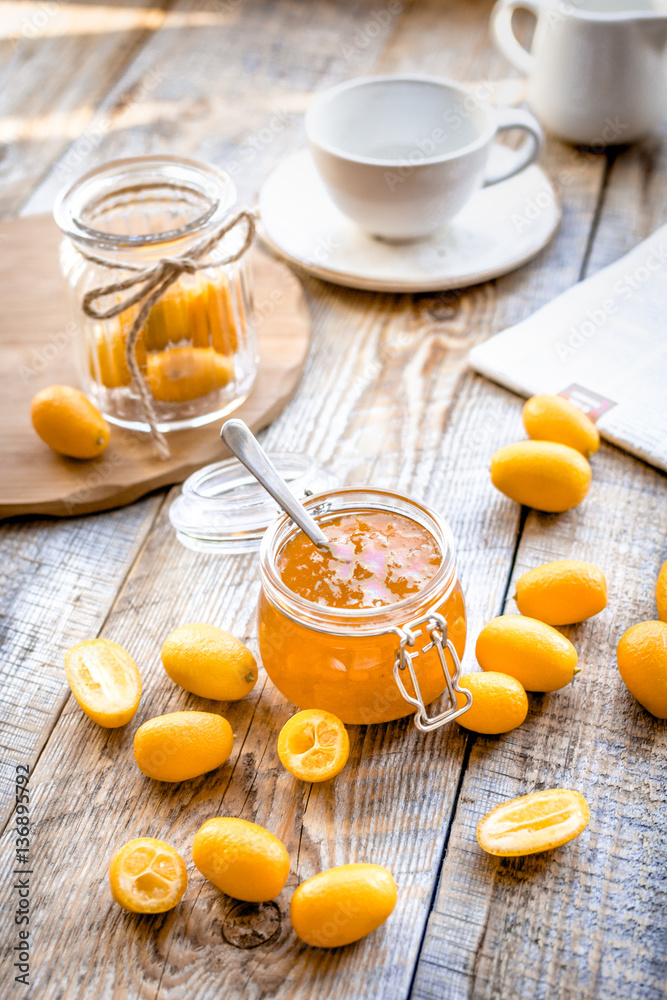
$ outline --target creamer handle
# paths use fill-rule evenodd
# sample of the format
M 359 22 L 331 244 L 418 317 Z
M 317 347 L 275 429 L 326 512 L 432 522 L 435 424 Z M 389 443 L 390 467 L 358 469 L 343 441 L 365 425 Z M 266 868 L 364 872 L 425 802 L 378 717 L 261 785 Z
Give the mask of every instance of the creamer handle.
M 517 39 L 513 31 L 512 20 L 515 10 L 522 9 L 529 11 L 537 18 L 540 10 L 539 6 L 529 0 L 498 0 L 491 13 L 491 30 L 497 47 L 513 66 L 521 72 L 528 75 L 532 72 L 535 62 L 535 58 Z

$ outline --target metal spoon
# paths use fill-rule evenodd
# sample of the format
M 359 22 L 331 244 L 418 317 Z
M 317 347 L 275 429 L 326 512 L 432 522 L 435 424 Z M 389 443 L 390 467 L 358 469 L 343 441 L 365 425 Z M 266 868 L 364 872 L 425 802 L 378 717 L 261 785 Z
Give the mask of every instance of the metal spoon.
M 318 548 L 329 549 L 329 541 L 310 514 L 291 491 L 288 485 L 278 472 L 246 424 L 242 420 L 234 418 L 226 421 L 221 428 L 220 437 L 230 450 L 276 501 L 279 505 Z

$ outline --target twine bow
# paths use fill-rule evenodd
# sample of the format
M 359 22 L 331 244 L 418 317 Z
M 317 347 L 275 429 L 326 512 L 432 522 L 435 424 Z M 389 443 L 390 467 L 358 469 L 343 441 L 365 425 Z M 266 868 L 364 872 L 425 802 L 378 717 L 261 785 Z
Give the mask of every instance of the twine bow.
M 233 263 L 242 257 L 252 244 L 256 230 L 256 217 L 250 210 L 242 210 L 211 234 L 197 243 L 181 256 L 161 258 L 155 265 L 144 268 L 139 265 L 115 263 L 94 255 L 82 254 L 86 259 L 105 268 L 129 270 L 135 273 L 120 281 L 90 290 L 83 298 L 82 306 L 84 314 L 92 319 L 100 321 L 118 316 L 139 302 L 143 303 L 134 320 L 127 337 L 125 353 L 129 371 L 138 388 L 144 415 L 161 458 L 165 460 L 171 456 L 166 438 L 159 430 L 150 390 L 136 360 L 135 349 L 137 338 L 153 306 L 184 273 L 194 274 L 199 270 Z M 214 261 L 204 259 L 218 242 L 244 220 L 246 224 L 246 234 L 242 246 L 235 252 Z M 134 292 L 105 309 L 99 300 L 134 288 Z

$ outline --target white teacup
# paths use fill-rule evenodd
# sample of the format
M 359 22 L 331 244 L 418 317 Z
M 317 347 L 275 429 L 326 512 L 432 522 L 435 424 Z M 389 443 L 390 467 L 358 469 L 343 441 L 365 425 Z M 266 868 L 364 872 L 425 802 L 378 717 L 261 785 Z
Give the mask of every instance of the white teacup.
M 342 83 L 314 97 L 306 115 L 306 131 L 314 162 L 332 200 L 345 215 L 370 234 L 395 241 L 426 237 L 455 216 L 480 187 L 509 179 L 537 159 L 543 144 L 542 129 L 531 113 L 517 109 L 495 110 L 466 88 L 444 79 L 417 75 L 367 77 Z M 502 171 L 489 171 L 489 152 L 497 132 L 515 128 L 524 130 L 528 135 Z

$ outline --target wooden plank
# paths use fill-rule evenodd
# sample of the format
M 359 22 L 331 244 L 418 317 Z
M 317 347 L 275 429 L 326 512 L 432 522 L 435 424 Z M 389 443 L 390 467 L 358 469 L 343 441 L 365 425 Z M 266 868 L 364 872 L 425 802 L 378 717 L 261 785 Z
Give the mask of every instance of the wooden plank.
M 290 710 L 269 685 L 227 712 L 237 735 L 235 756 L 220 773 L 164 793 L 133 770 L 130 733 L 99 733 L 69 701 L 35 774 L 35 848 L 48 879 L 38 878 L 35 986 L 41 997 L 165 997 L 251 996 L 397 997 L 407 993 L 430 900 L 463 758 L 464 736 L 454 728 L 424 741 L 408 722 L 354 731 L 352 761 L 334 785 L 309 790 L 294 783 L 275 760 L 275 736 Z M 506 440 L 517 418 L 508 393 L 469 375 L 460 383 L 468 346 L 541 304 L 575 280 L 584 252 L 601 177 L 599 160 L 578 170 L 566 191 L 565 225 L 553 247 L 518 274 L 460 295 L 395 297 L 345 292 L 308 279 L 317 335 L 300 394 L 264 437 L 269 447 L 296 447 L 319 455 L 351 481 L 378 481 L 423 493 L 450 518 L 459 540 L 460 562 L 475 624 L 496 611 L 515 546 L 519 513 L 485 492 L 487 452 Z M 142 96 L 99 151 L 99 158 L 159 147 L 223 161 L 238 148 L 247 150 L 240 190 L 249 193 L 274 157 L 302 140 L 299 116 L 310 88 L 370 69 L 419 68 L 478 80 L 496 70 L 482 20 L 491 6 L 415 4 L 379 32 L 371 31 L 375 4 L 260 4 L 246 0 L 228 34 L 209 27 L 158 33 L 113 93 L 132 93 L 137 76 L 158 65 L 170 80 L 153 91 L 143 124 L 131 125 L 145 106 Z M 104 868 L 111 847 L 142 832 L 169 838 L 187 857 L 196 825 L 220 809 L 265 823 L 285 838 L 294 863 L 289 885 L 330 864 L 371 857 L 392 867 L 402 888 L 398 910 L 383 930 L 358 946 L 333 953 L 315 952 L 297 945 L 285 915 L 289 891 L 280 897 L 281 934 L 253 954 L 223 943 L 221 928 L 234 906 L 195 876 L 184 906 L 163 918 L 143 920 L 122 914 L 109 901 Z M 194 617 L 221 622 L 253 643 L 257 569 L 251 558 L 198 557 L 177 547 L 163 513 L 103 632 L 128 645 L 146 674 L 146 697 L 136 722 L 174 707 L 206 707 L 170 686 L 157 663 L 160 641 L 173 625 Z M 292 122 L 263 145 L 259 132 L 283 106 L 294 114 Z M 47 207 L 59 179 L 53 173 L 29 204 L 30 210 Z M 548 169 L 559 168 L 561 152 L 554 146 Z M 91 959 L 90 941 L 106 942 Z M 172 127 L 176 114 L 185 125 L 180 135 Z M 256 76 L 242 76 L 249 60 Z
M 132 733 L 97 732 L 69 702 L 35 773 L 35 841 L 42 863 L 54 876 L 39 882 L 40 927 L 36 929 L 35 987 L 41 998 L 92 996 L 177 998 L 227 995 L 250 997 L 394 997 L 407 995 L 438 868 L 466 740 L 456 726 L 424 740 L 408 720 L 385 727 L 352 728 L 352 760 L 335 784 L 309 789 L 295 783 L 276 762 L 275 735 L 291 710 L 268 684 L 242 703 L 223 707 L 236 733 L 235 756 L 220 772 L 177 789 L 156 788 L 135 771 L 131 756 Z M 517 274 L 459 295 L 396 297 L 342 291 L 309 278 L 306 283 L 313 310 L 315 341 L 300 393 L 264 436 L 269 447 L 298 448 L 318 455 L 347 479 L 389 483 L 424 494 L 454 523 L 474 623 L 496 611 L 515 546 L 519 513 L 485 492 L 487 451 L 506 439 L 517 416 L 505 392 L 468 375 L 456 397 L 468 347 L 575 281 L 583 257 L 601 176 L 597 161 L 570 186 L 563 231 L 542 258 Z M 280 936 L 253 953 L 227 945 L 220 933 L 234 906 L 194 874 L 186 902 L 167 917 L 143 920 L 124 915 L 109 901 L 104 867 L 111 847 L 141 833 L 166 837 L 188 857 L 194 831 L 205 818 L 222 810 L 264 823 L 284 838 L 294 863 L 289 886 L 328 865 L 365 858 L 389 864 L 401 885 L 399 908 L 383 930 L 358 946 L 332 953 L 311 951 L 296 943 L 286 916 L 287 890 L 278 900 L 282 918 Z M 161 640 L 175 624 L 197 618 L 221 623 L 253 644 L 256 565 L 250 557 L 197 556 L 177 546 L 163 512 L 103 632 L 128 646 L 144 671 L 147 692 L 135 722 L 177 707 L 217 707 L 184 695 L 168 683 L 157 661 Z M 449 4 L 439 21 L 437 8 L 414 4 L 393 27 L 393 37 L 409 37 L 413 64 L 434 71 L 446 67 L 479 80 L 494 62 L 476 11 Z M 315 80 L 354 72 L 341 54 L 361 9 L 358 4 L 299 7 L 305 25 L 279 53 L 282 79 L 294 79 L 300 102 Z M 211 33 L 191 39 L 202 59 L 226 46 L 207 87 L 224 96 L 238 77 L 243 40 L 240 31 L 231 42 Z M 266 54 L 285 29 L 285 5 L 246 4 L 242 6 L 254 53 Z M 175 76 L 184 48 L 181 40 L 159 34 L 152 44 Z M 205 115 L 181 139 L 190 152 L 202 152 L 214 119 Z M 140 130 L 127 137 L 116 133 L 102 151 L 120 155 L 150 141 Z M 267 80 L 258 72 L 240 103 L 252 109 Z M 248 166 L 255 173 L 282 148 L 279 137 Z M 372 64 L 385 71 L 407 56 L 398 43 L 392 56 Z M 91 959 L 90 940 L 104 940 L 105 950 Z M 259 65 L 269 79 L 277 77 L 276 62 Z M 298 140 L 298 121 L 285 144 Z M 47 183 L 31 204 L 49 195 Z M 268 92 L 281 98 L 287 86 Z
M 530 513 L 521 542 L 513 579 L 532 566 L 557 558 L 587 558 L 604 568 L 610 584 L 609 607 L 597 618 L 568 630 L 579 652 L 583 671 L 567 689 L 546 696 L 530 695 L 531 710 L 526 724 L 504 737 L 474 737 L 434 909 L 412 996 L 420 1000 L 511 997 L 521 1000 L 577 996 L 590 1000 L 614 997 L 648 1000 L 664 997 L 665 896 L 657 876 L 667 861 L 666 825 L 658 803 L 666 779 L 664 726 L 642 709 L 626 691 L 616 668 L 615 645 L 631 623 L 656 616 L 652 591 L 667 527 L 665 479 L 657 471 L 605 445 L 594 461 L 594 482 L 589 496 L 579 509 L 559 517 Z M 590 827 L 575 843 L 544 855 L 510 861 L 485 856 L 475 841 L 476 822 L 498 802 L 538 789 L 555 786 L 578 788 L 591 807 Z M 505 610 L 517 613 L 511 599 Z
M 666 556 L 667 513 L 665 476 L 606 444 L 592 460 L 594 478 L 590 494 L 580 508 L 561 516 L 528 513 L 511 580 L 535 565 L 557 558 L 585 558 L 603 567 L 610 585 L 609 607 L 593 620 L 566 630 L 579 650 L 583 671 L 567 689 L 550 695 L 532 696 L 528 721 L 516 731 L 498 738 L 471 737 L 471 751 L 441 875 L 438 897 L 429 922 L 412 996 L 416 1000 L 486 1000 L 509 997 L 525 1000 L 558 998 L 656 1000 L 665 996 L 666 968 L 664 942 L 667 935 L 664 887 L 659 876 L 667 861 L 667 826 L 658 802 L 666 780 L 664 727 L 632 699 L 618 675 L 614 648 L 628 625 L 656 616 L 653 590 L 659 566 Z M 510 860 L 491 858 L 479 850 L 475 835 L 476 822 L 496 803 L 546 786 L 576 787 L 583 793 L 591 806 L 590 828 L 573 844 L 546 855 Z M 663 184 L 647 166 L 655 162 L 641 145 L 614 159 L 587 273 L 615 259 L 665 220 Z M 520 400 L 514 405 L 518 438 Z M 505 611 L 517 613 L 510 597 Z
M 240 200 L 250 199 L 277 157 L 303 143 L 302 116 L 311 91 L 357 74 L 361 65 L 375 61 L 388 36 L 396 31 L 397 17 L 383 8 L 388 17 L 380 16 L 374 0 L 348 0 L 342 5 L 332 0 L 307 5 L 289 0 L 249 0 L 193 5 L 187 0 L 173 2 L 160 31 L 156 32 L 101 102 L 97 115 L 109 123 L 102 141 L 91 150 L 79 172 L 114 158 L 156 152 L 198 157 L 227 168 L 236 183 Z M 63 183 L 62 175 L 71 151 L 67 151 L 27 202 L 27 212 L 49 211 Z
M 0 198 L 0 215 L 15 215 L 54 161 L 68 150 L 58 169 L 60 185 L 87 169 L 86 162 L 113 124 L 113 115 L 95 115 L 96 106 L 125 67 L 133 62 L 152 32 L 163 22 L 166 0 L 151 0 L 150 7 L 141 0 L 129 0 L 118 7 L 106 6 L 103 13 L 84 2 L 65 0 L 41 3 L 36 0 L 4 0 L 0 28 L 0 142 L 2 150 L 2 194 Z M 150 90 L 153 80 L 147 76 L 143 84 Z
M 589 261 L 588 273 L 593 273 L 622 256 L 666 222 L 665 205 L 667 201 L 667 122 L 663 122 L 662 127 L 642 142 L 629 147 L 613 159 L 608 182 L 604 195 L 603 207 Z
M 63 668 L 64 651 L 78 640 L 94 637 L 102 626 L 121 585 L 146 536 L 162 500 L 155 495 L 126 510 L 106 515 L 55 522 L 51 520 L 6 522 L 0 526 L 0 557 L 3 599 L 1 625 L 3 654 L 0 658 L 0 739 L 3 752 L 0 768 L 0 818 L 3 828 L 13 804 L 16 763 L 34 765 L 69 694 Z
M 0 817 L 4 826 L 14 794 L 15 763 L 35 763 L 69 692 L 62 673 L 63 651 L 76 640 L 97 634 L 161 503 L 155 496 L 130 510 L 99 518 L 81 518 L 56 526 L 50 521 L 9 522 L 1 526 L 4 601 L 2 614 L 3 656 L 1 665 L 3 694 L 0 712 L 1 742 L 5 751 L 0 769 Z M 87 3 L 43 3 L 8 0 L 3 6 L 0 30 L 0 147 L 2 151 L 2 189 L 0 215 L 16 214 L 57 157 L 68 151 L 57 169 L 60 185 L 85 168 L 86 160 L 112 125 L 106 113 L 93 121 L 96 105 L 122 70 L 134 60 L 151 33 L 163 21 L 163 0 L 154 0 L 148 8 L 139 0 L 129 0 L 119 9 L 107 8 L 104 17 Z M 152 79 L 144 79 L 147 92 Z

